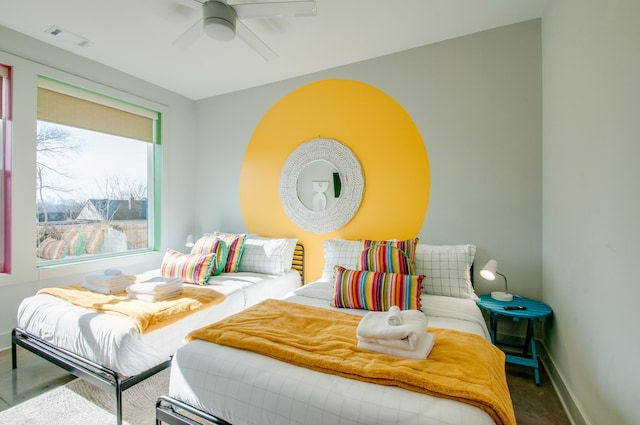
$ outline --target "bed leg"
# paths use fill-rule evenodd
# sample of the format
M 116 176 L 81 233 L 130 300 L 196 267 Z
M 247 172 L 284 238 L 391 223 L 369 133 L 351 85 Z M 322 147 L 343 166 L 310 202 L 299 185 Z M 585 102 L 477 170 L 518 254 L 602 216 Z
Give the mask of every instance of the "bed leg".
M 16 335 L 16 331 L 14 328 L 12 331 L 12 347 L 11 345 L 12 353 L 12 368 L 13 370 L 17 369 L 17 352 Z
M 119 378 L 116 378 L 115 386 L 116 406 L 116 425 L 122 425 L 123 418 L 122 405 L 122 392 L 120 380 Z

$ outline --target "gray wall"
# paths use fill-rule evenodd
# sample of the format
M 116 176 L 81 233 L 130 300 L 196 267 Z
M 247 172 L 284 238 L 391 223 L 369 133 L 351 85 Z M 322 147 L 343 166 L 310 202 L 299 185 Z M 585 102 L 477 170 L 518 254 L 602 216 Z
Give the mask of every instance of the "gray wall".
M 21 35 L 0 26 L 0 62 L 13 67 L 13 162 L 12 185 L 13 194 L 11 211 L 12 221 L 12 269 L 10 274 L 0 274 L 0 347 L 10 346 L 10 330 L 15 326 L 17 309 L 21 299 L 34 294 L 40 287 L 79 282 L 85 273 L 110 267 L 117 267 L 131 274 L 159 267 L 162 252 L 108 261 L 100 261 L 42 269 L 36 269 L 35 246 L 35 171 L 36 93 L 37 75 L 42 74 L 80 85 L 136 103 L 155 108 L 163 113 L 162 207 L 161 246 L 182 249 L 193 219 L 192 205 L 195 199 L 195 192 L 182 190 L 189 185 L 192 160 L 195 156 L 195 102 L 112 69 Z
M 490 258 L 498 259 L 501 269 L 508 277 L 511 292 L 537 298 L 541 298 L 541 82 L 540 20 L 536 20 L 480 33 L 261 87 L 198 101 L 198 163 L 200 191 L 210 196 L 199 196 L 196 207 L 196 233 L 221 229 L 245 231 L 239 199 L 239 177 L 244 151 L 258 122 L 274 103 L 296 88 L 320 79 L 337 78 L 357 80 L 373 85 L 389 95 L 405 108 L 416 124 L 425 142 L 431 168 L 431 193 L 428 212 L 419 235 L 422 242 L 436 244 L 472 243 L 478 246 L 476 261 L 481 266 Z M 475 281 L 479 292 L 484 293 L 496 288 L 477 276 Z M 393 141 L 389 141 L 389 153 L 393 154 Z
M 640 423 L 640 369 L 637 359 L 640 352 L 639 310 L 640 284 L 636 268 L 640 257 L 640 168 L 637 161 L 640 156 L 640 54 L 640 4 L 637 0 L 597 1 L 562 0 L 549 2 L 542 21 L 543 79 L 543 299 L 554 307 L 554 323 L 546 345 L 566 387 L 561 390 L 574 396 L 577 404 L 570 407 L 576 417 L 584 416 L 585 423 L 627 425 Z

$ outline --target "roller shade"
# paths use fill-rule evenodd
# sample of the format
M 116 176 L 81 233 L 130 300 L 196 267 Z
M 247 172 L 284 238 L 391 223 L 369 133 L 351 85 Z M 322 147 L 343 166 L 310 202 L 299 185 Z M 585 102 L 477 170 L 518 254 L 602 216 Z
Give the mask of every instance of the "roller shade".
M 158 118 L 155 112 L 88 91 L 47 80 L 40 79 L 38 90 L 37 115 L 39 120 L 105 133 L 152 143 L 154 139 L 154 120 Z

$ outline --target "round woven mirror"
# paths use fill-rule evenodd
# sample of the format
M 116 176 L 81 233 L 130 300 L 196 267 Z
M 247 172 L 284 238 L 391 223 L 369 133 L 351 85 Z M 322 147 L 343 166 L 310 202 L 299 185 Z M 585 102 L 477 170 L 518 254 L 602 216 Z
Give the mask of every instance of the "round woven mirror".
M 328 233 L 339 229 L 351 220 L 360 207 L 364 188 L 364 181 L 360 163 L 350 149 L 333 139 L 315 138 L 302 144 L 289 155 L 281 171 L 279 182 L 279 189 L 282 206 L 290 219 L 303 229 L 315 233 Z

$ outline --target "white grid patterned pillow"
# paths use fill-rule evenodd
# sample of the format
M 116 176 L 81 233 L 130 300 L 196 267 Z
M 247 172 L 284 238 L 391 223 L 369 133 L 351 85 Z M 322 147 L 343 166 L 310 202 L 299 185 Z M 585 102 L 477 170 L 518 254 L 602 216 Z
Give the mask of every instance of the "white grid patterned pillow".
M 360 241 L 337 239 L 332 239 L 330 240 L 326 240 L 323 244 L 323 249 L 325 261 L 322 276 L 322 280 L 334 282 L 333 281 L 335 274 L 335 266 L 339 265 L 347 269 L 356 269 L 358 259 L 362 251 L 362 246 Z
M 239 263 L 238 271 L 260 273 L 272 275 L 280 275 L 291 268 L 292 254 L 289 255 L 290 240 L 285 238 L 265 238 L 254 235 L 248 235 L 244 243 L 242 256 Z
M 419 244 L 416 250 L 416 273 L 426 275 L 423 285 L 423 292 L 429 294 L 479 300 L 471 284 L 471 266 L 473 262 L 476 249 L 475 245 L 459 245 L 451 246 L 443 245 L 439 246 Z

